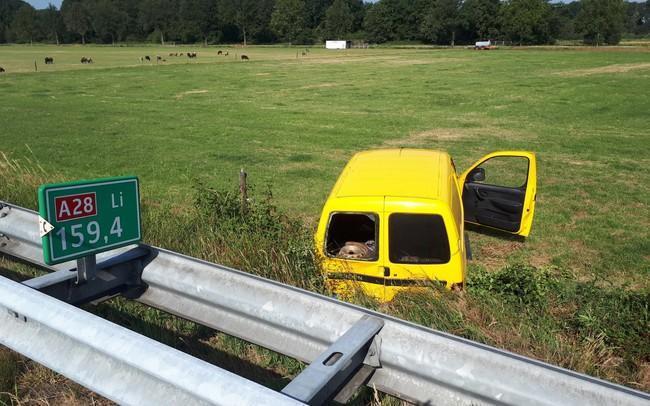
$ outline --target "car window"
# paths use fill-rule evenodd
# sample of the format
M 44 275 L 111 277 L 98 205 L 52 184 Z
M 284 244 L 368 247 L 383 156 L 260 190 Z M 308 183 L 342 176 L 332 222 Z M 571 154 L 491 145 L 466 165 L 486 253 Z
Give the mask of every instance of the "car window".
M 335 213 L 331 215 L 327 230 L 325 251 L 328 256 L 346 259 L 364 260 L 373 261 L 378 259 L 378 216 L 373 213 Z
M 394 213 L 389 218 L 389 258 L 392 263 L 403 264 L 434 264 L 445 263 L 450 260 L 450 250 L 448 238 L 443 218 L 439 215 Z
M 476 182 L 475 183 L 514 188 L 524 187 L 527 181 L 529 161 L 526 157 L 516 156 L 498 156 L 489 159 L 480 164 L 478 168 L 483 168 L 485 172 L 485 180 Z

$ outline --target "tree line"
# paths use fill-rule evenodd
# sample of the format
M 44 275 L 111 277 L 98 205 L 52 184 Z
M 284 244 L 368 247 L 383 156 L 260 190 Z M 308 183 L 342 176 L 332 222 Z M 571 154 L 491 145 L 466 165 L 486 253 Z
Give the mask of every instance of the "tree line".
M 626 2 L 622 0 L 581 0 L 568 3 L 550 3 L 546 0 L 381 0 L 375 3 L 365 3 L 361 0 L 63 0 L 60 10 L 51 5 L 47 9 L 37 10 L 22 0 L 0 0 L 0 43 L 17 42 L 86 43 L 147 42 L 170 43 L 246 43 L 267 44 L 274 43 L 313 44 L 329 39 L 346 39 L 380 43 L 392 41 L 414 41 L 443 45 L 466 44 L 489 39 L 518 44 L 549 44 L 561 40 L 581 40 L 589 44 L 617 44 L 623 35 L 650 36 L 650 0 L 643 3 Z

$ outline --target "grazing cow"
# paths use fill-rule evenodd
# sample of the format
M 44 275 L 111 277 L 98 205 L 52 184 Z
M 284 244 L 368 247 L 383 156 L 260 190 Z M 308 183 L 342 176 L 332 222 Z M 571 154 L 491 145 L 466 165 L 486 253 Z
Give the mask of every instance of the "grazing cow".
M 217 53 L 217 55 L 222 55 L 223 53 L 220 49 Z
M 188 58 L 192 59 L 197 57 L 197 53 L 195 52 L 188 52 L 187 54 Z
M 183 56 L 185 54 L 181 52 L 179 55 L 179 56 Z
M 173 53 L 169 53 L 168 57 L 169 55 L 170 57 L 175 55 Z
M 302 52 L 302 56 L 306 56 L 306 52 Z
M 248 61 L 249 59 L 250 58 L 246 55 L 242 54 L 241 56 L 241 60 L 244 61 Z
M 162 61 L 162 58 L 159 54 L 158 56 L 157 54 L 156 59 L 157 62 Z
M 224 55 L 224 56 L 228 56 L 229 54 L 229 53 L 227 50 Z
M 45 57 L 44 59 L 44 63 L 47 64 L 54 64 L 54 58 L 52 57 Z
M 147 61 L 151 61 L 150 55 L 149 57 L 148 55 L 143 58 Z
M 81 63 L 84 64 L 92 64 L 93 62 L 92 58 L 90 57 L 82 57 L 81 59 Z
M 5 73 L 5 69 L 2 67 L 0 67 L 0 73 Z

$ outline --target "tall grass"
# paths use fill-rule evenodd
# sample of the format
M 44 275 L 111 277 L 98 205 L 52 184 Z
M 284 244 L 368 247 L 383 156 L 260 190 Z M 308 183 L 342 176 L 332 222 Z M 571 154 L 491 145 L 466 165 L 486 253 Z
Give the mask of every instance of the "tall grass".
M 648 366 L 650 362 L 650 292 L 642 289 L 626 290 L 602 280 L 576 280 L 568 270 L 552 267 L 536 267 L 523 263 L 510 265 L 493 272 L 473 264 L 465 291 L 457 293 L 435 288 L 402 293 L 391 303 L 380 304 L 360 294 L 351 299 L 356 303 L 424 325 L 644 390 L 650 389 Z M 252 187 L 247 211 L 242 211 L 237 188 L 217 188 L 195 181 L 192 206 L 163 205 L 143 200 L 143 219 L 146 242 L 320 293 L 327 293 L 322 272 L 313 250 L 313 229 L 277 209 L 271 189 Z M 286 357 L 139 304 L 119 299 L 89 310 L 158 340 L 274 388 L 279 388 L 302 369 L 302 364 Z M 0 198 L 35 209 L 35 192 L 38 185 L 62 177 L 46 173 L 32 160 L 14 160 L 3 155 Z M 34 378 L 35 371 L 16 369 L 16 357 L 5 353 L 0 362 L 0 390 L 12 393 L 12 399 L 28 399 L 27 387 L 20 383 Z M 359 404 L 387 404 L 395 401 L 366 390 L 355 400 Z

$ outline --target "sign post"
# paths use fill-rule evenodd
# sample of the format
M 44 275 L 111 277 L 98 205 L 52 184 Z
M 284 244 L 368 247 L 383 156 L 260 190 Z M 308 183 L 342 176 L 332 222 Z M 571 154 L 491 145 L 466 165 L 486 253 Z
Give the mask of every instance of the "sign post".
M 43 248 L 44 260 L 49 266 L 77 258 L 78 283 L 94 279 L 96 262 L 95 254 L 141 241 L 140 207 L 139 202 L 139 186 L 137 177 L 120 177 L 67 183 L 42 185 L 38 191 L 39 202 L 40 226 Z

